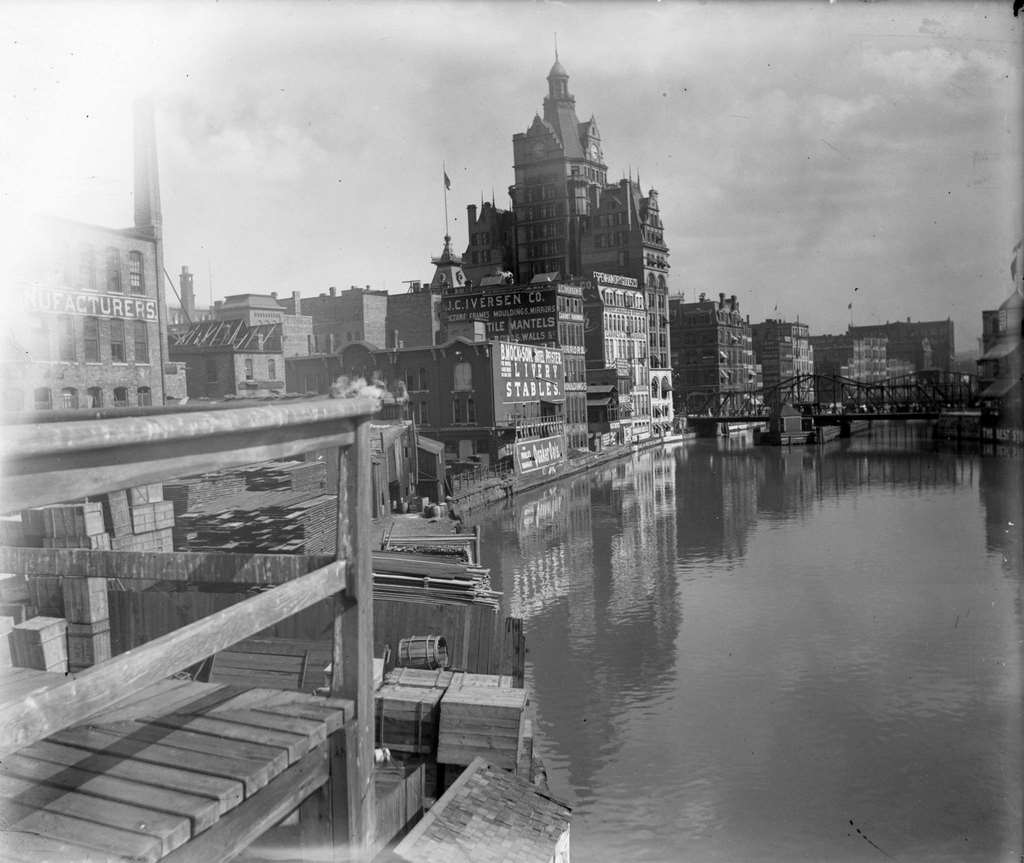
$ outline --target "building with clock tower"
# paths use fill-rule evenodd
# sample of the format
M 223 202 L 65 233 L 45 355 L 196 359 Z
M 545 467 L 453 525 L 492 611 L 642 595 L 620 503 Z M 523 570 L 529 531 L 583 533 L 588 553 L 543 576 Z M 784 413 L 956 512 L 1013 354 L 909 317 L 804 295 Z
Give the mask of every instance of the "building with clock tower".
M 560 273 L 563 278 L 586 275 L 582 255 L 582 239 L 590 213 L 598 204 L 606 179 L 600 135 L 594 117 L 582 123 L 577 118 L 574 98 L 568 90 L 569 76 L 557 58 L 547 77 L 549 89 L 543 104 L 543 117 L 536 115 L 527 132 L 515 134 L 513 139 L 515 184 L 509 188 L 516 226 L 515 247 L 519 281 L 526 283 L 539 273 Z

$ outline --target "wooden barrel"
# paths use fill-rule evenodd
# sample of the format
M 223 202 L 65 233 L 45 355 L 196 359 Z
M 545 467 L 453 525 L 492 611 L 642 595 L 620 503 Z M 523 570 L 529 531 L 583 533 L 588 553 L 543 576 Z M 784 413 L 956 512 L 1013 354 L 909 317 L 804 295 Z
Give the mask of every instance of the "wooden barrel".
M 396 659 L 396 666 L 403 667 L 429 669 L 443 669 L 449 666 L 449 658 L 446 640 L 443 636 L 435 635 L 415 636 L 400 639 Z

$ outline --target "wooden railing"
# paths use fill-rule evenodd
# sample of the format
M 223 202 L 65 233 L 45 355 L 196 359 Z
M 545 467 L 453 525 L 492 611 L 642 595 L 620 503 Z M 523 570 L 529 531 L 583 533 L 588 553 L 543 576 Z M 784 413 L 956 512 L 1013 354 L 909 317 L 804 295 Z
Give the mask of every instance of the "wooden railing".
M 320 601 L 334 601 L 332 696 L 353 700 L 356 713 L 345 729 L 345 781 L 332 780 L 334 818 L 343 823 L 355 849 L 367 847 L 374 834 L 373 787 L 372 581 L 368 527 L 371 503 L 368 420 L 379 406 L 375 399 L 330 399 L 207 411 L 146 411 L 146 415 L 46 423 L 8 423 L 0 427 L 1 512 L 81 498 L 166 479 L 318 450 L 332 452 L 338 480 L 338 544 L 335 560 L 306 572 L 311 560 L 271 555 L 167 554 L 41 549 L 5 549 L 3 561 L 27 573 L 119 578 L 128 589 L 144 580 L 231 581 L 274 587 L 113 658 L 20 701 L 0 706 L 0 757 L 79 722 L 150 683 L 173 674 Z

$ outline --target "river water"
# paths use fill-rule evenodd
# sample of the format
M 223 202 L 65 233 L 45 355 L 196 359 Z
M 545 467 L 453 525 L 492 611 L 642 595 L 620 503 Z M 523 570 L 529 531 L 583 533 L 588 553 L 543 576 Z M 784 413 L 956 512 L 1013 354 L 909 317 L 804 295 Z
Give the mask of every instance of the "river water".
M 818 449 L 754 447 L 746 436 L 682 443 L 663 451 L 643 453 L 482 514 L 485 555 L 508 612 L 524 618 L 528 641 L 527 685 L 536 716 L 537 749 L 546 765 L 551 793 L 573 806 L 572 844 L 575 863 L 614 861 L 1024 861 L 1022 678 L 1024 650 L 1022 459 L 934 448 L 923 425 L 890 426 Z

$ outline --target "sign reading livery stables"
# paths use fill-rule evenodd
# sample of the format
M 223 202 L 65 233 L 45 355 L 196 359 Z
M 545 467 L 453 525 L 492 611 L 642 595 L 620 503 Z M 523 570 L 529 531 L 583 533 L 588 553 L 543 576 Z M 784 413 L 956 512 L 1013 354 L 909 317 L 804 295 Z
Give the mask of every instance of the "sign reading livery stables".
M 535 344 L 558 343 L 557 316 L 557 287 L 544 285 L 521 289 L 455 295 L 444 298 L 442 310 L 446 320 L 452 322 L 475 320 L 485 322 L 487 339 L 511 338 Z
M 532 401 L 550 401 L 561 402 L 564 397 L 564 373 L 563 354 L 561 350 L 527 344 L 498 341 L 494 343 L 498 361 L 494 366 L 494 388 L 497 405 L 507 406 Z
M 124 318 L 154 322 L 158 320 L 157 301 L 151 298 L 54 289 L 42 287 L 31 287 L 24 292 L 23 301 L 25 310 L 32 313 L 72 314 L 86 316 Z

